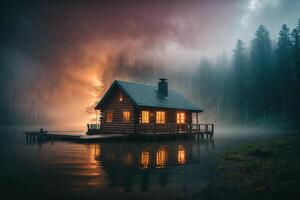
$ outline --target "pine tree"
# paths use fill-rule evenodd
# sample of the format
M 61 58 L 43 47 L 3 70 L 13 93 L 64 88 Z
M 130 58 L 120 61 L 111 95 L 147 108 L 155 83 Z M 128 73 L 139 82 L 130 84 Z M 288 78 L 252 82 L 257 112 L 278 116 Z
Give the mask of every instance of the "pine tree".
M 256 110 L 258 115 L 262 114 L 264 119 L 266 119 L 267 114 L 270 110 L 272 106 L 271 104 L 272 96 L 273 91 L 270 79 L 272 73 L 271 62 L 272 52 L 270 35 L 269 32 L 264 25 L 260 25 L 256 32 L 255 37 L 252 41 L 251 47 L 250 58 L 252 74 L 252 95 L 253 106 Z
M 293 30 L 291 35 L 292 39 L 292 46 L 293 59 L 293 63 L 295 74 L 295 78 L 300 84 L 300 19 L 299 17 L 297 27 Z
M 281 103 L 281 109 L 283 117 L 286 118 L 288 114 L 290 109 L 287 108 L 288 104 L 289 106 L 291 102 L 290 94 L 291 82 L 291 78 L 292 50 L 292 43 L 290 35 L 290 31 L 286 24 L 284 24 L 281 29 L 279 33 L 279 37 L 277 45 L 277 50 L 276 50 L 278 70 L 277 71 L 277 77 L 279 86 Z
M 247 87 L 247 79 L 248 81 L 247 72 L 247 54 L 246 49 L 244 44 L 241 40 L 237 40 L 236 47 L 233 52 L 233 73 L 232 71 L 233 77 L 233 83 L 234 95 L 231 101 L 235 103 L 234 107 L 238 112 L 238 116 L 239 118 L 243 115 L 247 121 L 248 119 L 248 108 L 247 91 L 246 93 Z
M 281 29 L 279 33 L 279 37 L 277 45 L 278 47 L 277 52 L 278 56 L 278 60 L 280 67 L 284 67 L 279 71 L 283 72 L 285 77 L 283 77 L 285 81 L 288 79 L 290 69 L 289 68 L 291 64 L 291 57 L 292 43 L 290 35 L 290 31 L 286 24 L 284 24 Z
M 298 23 L 297 27 L 293 30 L 291 34 L 292 46 L 292 54 L 291 52 L 292 58 L 292 70 L 291 74 L 292 78 L 292 88 L 293 92 L 292 96 L 294 99 L 293 98 L 293 103 L 296 108 L 295 110 L 294 108 L 294 112 L 296 115 L 296 117 L 300 118 L 300 93 L 299 95 L 300 87 L 300 18 L 298 18 Z
M 198 83 L 199 91 L 198 89 L 199 96 L 201 100 L 201 104 L 206 108 L 208 109 L 206 115 L 209 119 L 213 119 L 214 117 L 216 102 L 215 93 L 215 89 L 214 72 L 211 63 L 205 58 L 201 60 L 201 61 L 198 72 Z

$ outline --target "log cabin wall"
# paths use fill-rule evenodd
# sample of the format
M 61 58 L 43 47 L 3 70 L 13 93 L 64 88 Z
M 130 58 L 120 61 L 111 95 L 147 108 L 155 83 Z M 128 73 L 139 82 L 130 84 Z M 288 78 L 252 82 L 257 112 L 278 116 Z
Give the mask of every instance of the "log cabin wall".
M 134 105 L 132 104 L 130 100 L 120 89 L 116 88 L 112 91 L 111 95 L 101 108 L 102 115 L 101 122 L 101 128 L 103 133 L 134 133 L 135 131 L 135 123 L 133 122 L 137 121 L 136 116 L 134 113 L 135 111 Z M 123 119 L 123 111 L 129 111 L 130 113 L 130 118 L 129 122 L 124 122 Z M 113 121 L 111 122 L 106 122 L 106 116 L 108 111 L 112 111 L 113 113 Z M 120 101 L 120 98 L 122 98 L 122 101 Z
M 158 130 L 161 126 L 163 132 L 166 123 L 176 124 L 177 112 L 184 112 L 186 117 L 185 123 L 192 123 L 192 112 L 185 110 L 173 109 L 154 107 L 142 107 L 138 108 L 134 106 L 134 105 L 126 95 L 123 91 L 118 88 L 115 88 L 107 100 L 103 105 L 101 109 L 102 114 L 101 123 L 101 128 L 103 133 L 136 133 L 137 124 L 141 122 L 141 111 L 149 111 L 149 123 L 156 124 L 156 111 L 165 111 L 166 116 L 165 124 L 161 124 L 157 124 Z M 123 111 L 130 111 L 130 120 L 127 122 L 123 122 Z M 106 122 L 106 116 L 109 111 L 113 111 L 113 118 L 112 122 Z M 122 99 L 120 102 L 120 97 Z

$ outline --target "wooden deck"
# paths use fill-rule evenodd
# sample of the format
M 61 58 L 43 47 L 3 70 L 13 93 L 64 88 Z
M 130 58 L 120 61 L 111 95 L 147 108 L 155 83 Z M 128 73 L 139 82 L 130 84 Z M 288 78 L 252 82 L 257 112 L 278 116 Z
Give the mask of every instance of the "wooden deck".
M 214 133 L 214 124 L 196 124 L 182 123 L 184 124 L 170 123 L 160 124 L 152 123 L 149 123 L 145 124 L 138 124 L 137 128 L 137 132 L 141 134 L 148 133 L 158 133 L 177 134 L 206 134 L 213 135 Z
M 214 132 L 214 124 L 193 124 L 185 123 L 181 124 L 173 123 L 158 124 L 154 123 L 147 123 L 143 124 L 140 123 L 136 124 L 136 134 L 143 134 L 147 133 L 154 134 L 158 133 L 175 134 L 189 134 L 202 135 L 206 135 L 213 136 Z M 101 128 L 101 124 L 87 124 L 87 134 L 91 135 L 96 134 L 101 134 L 104 132 Z M 129 133 L 124 130 L 123 133 Z M 128 134 L 132 134 L 134 133 L 130 133 Z

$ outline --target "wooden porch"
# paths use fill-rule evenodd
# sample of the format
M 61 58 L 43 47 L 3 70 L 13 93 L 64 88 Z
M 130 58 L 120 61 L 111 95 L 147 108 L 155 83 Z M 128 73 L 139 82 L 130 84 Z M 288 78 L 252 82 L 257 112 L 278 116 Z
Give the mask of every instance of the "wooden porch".
M 101 128 L 100 124 L 87 124 L 87 134 L 90 135 L 100 134 L 102 131 L 101 132 Z
M 141 124 L 141 123 L 137 125 L 137 133 L 161 133 L 180 134 L 213 134 L 214 132 L 214 124 L 191 124 L 187 123 L 183 124 L 173 123 L 157 124 L 155 123 Z
M 166 135 L 168 134 L 173 135 L 199 135 L 201 136 L 206 135 L 212 137 L 214 133 L 214 124 L 196 124 L 186 123 L 182 124 L 174 123 L 166 123 L 162 124 L 152 123 L 139 123 L 137 124 L 136 125 L 136 133 L 139 134 L 150 134 L 157 135 L 161 134 Z M 101 129 L 101 125 L 99 124 L 87 124 L 88 134 L 105 134 Z M 124 130 L 124 134 L 130 134 L 125 132 Z

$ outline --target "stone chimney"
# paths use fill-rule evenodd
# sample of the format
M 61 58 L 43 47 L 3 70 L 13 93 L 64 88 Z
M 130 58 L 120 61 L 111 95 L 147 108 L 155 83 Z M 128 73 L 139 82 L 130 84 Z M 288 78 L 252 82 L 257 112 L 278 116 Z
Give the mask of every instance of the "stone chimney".
M 168 83 L 166 78 L 160 78 L 158 84 L 158 95 L 161 97 L 168 97 Z

